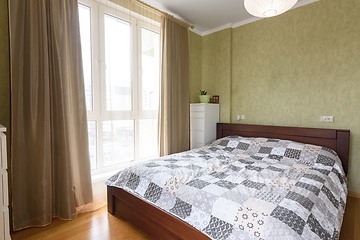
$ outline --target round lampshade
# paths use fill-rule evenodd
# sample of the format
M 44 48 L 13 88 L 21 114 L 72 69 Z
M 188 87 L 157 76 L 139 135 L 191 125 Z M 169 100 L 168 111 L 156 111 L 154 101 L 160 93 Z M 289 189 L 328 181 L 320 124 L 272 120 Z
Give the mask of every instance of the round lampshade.
M 245 8 L 251 15 L 264 18 L 265 17 L 271 17 L 279 15 L 287 11 L 291 8 L 296 4 L 298 0 L 244 0 L 244 4 Z

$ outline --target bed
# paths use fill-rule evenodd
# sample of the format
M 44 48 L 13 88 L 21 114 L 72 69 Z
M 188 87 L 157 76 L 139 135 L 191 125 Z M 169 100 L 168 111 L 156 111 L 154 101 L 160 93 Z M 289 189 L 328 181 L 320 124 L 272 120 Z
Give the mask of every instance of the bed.
M 263 239 L 277 239 L 284 235 L 283 228 L 289 229 L 285 239 L 338 239 L 346 201 L 346 177 L 348 165 L 350 132 L 346 130 L 303 128 L 217 123 L 217 140 L 210 146 L 172 156 L 168 156 L 158 162 L 147 162 L 148 166 L 139 168 L 135 174 L 128 171 L 116 174 L 107 181 L 108 213 L 124 218 L 155 239 Z M 173 178 L 172 181 L 156 180 L 150 183 L 157 194 L 146 194 L 151 185 L 141 186 L 145 181 L 137 176 L 137 172 L 146 172 L 162 162 L 164 166 L 157 167 L 163 169 L 168 168 L 174 171 L 181 169 L 185 172 L 180 179 Z M 198 202 L 191 202 L 195 196 L 201 196 L 207 188 L 207 193 L 212 192 L 212 188 L 222 189 L 218 198 L 212 202 L 214 211 L 209 211 L 204 205 L 211 201 L 213 195 L 199 197 Z M 179 168 L 177 159 L 186 156 L 195 164 L 186 165 L 187 169 L 195 170 L 193 175 L 183 168 Z M 240 179 L 239 174 L 232 178 L 228 172 L 245 171 L 250 179 Z M 212 164 L 204 168 L 209 172 L 203 173 L 197 168 L 203 164 L 202 158 Z M 260 173 L 267 176 L 262 181 L 253 177 Z M 237 211 L 231 215 L 225 213 L 227 208 Z M 153 202 L 162 202 L 162 207 L 156 206 Z M 191 154 L 198 154 L 199 158 L 191 158 Z M 284 163 L 289 169 L 284 168 L 277 161 Z M 298 150 L 306 147 L 307 151 L 303 153 Z M 280 146 L 286 144 L 283 148 L 276 148 L 277 153 L 274 146 Z M 285 173 L 288 181 L 282 181 Z M 310 159 L 317 154 L 315 162 Z M 300 192 L 310 194 L 304 197 Z M 334 160 L 328 157 L 339 156 Z M 190 194 L 185 189 L 192 189 Z M 243 190 L 244 194 L 236 195 Z M 321 195 L 322 201 L 316 198 Z M 195 219 L 207 220 L 201 222 Z M 188 198 L 191 204 L 186 203 Z M 160 184 L 164 189 L 159 189 Z M 233 160 L 233 154 L 237 159 Z

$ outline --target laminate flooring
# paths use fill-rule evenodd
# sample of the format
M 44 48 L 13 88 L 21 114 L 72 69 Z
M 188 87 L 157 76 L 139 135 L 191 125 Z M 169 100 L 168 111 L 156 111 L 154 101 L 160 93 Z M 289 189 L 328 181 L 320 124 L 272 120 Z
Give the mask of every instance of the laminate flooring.
M 360 194 L 356 194 L 359 195 L 356 197 L 348 196 L 347 200 L 345 213 L 342 228 L 340 234 L 340 240 L 360 240 Z
M 115 217 L 107 212 L 107 206 L 105 206 L 96 211 L 79 214 L 78 217 L 70 221 L 65 221 L 57 219 L 53 219 L 53 223 L 48 226 L 41 228 L 31 228 L 11 233 L 11 239 L 14 240 L 55 240 L 109 240 L 151 240 L 151 239 L 131 224 L 119 218 Z

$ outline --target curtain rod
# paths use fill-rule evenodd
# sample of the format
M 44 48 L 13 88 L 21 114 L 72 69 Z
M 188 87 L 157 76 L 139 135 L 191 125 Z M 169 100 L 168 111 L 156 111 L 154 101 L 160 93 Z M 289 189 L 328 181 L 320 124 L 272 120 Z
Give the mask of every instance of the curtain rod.
M 177 18 L 172 15 L 162 11 L 140 0 L 134 0 L 132 1 L 141 6 L 145 6 L 146 7 L 153 12 L 157 14 L 161 15 L 170 19 L 178 23 L 187 28 L 189 28 L 194 29 L 194 25 L 192 25 L 184 21 Z

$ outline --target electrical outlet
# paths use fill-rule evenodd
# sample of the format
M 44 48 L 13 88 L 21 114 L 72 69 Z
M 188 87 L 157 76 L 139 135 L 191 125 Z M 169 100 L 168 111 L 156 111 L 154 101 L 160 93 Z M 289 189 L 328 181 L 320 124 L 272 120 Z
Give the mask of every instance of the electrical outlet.
M 237 119 L 238 121 L 241 120 L 245 120 L 245 115 L 237 115 Z
M 332 116 L 320 116 L 320 122 L 334 122 L 334 117 Z

